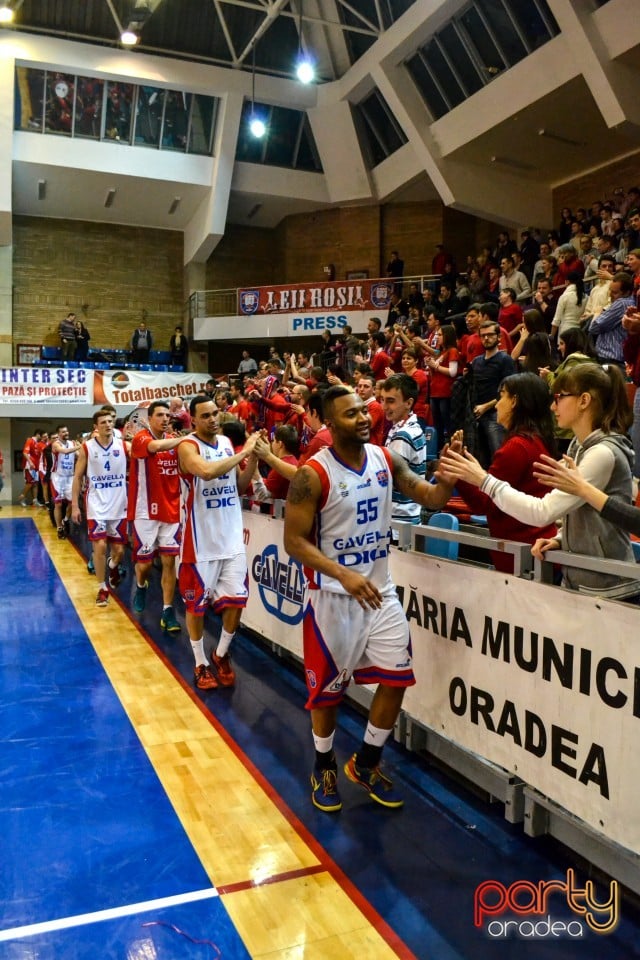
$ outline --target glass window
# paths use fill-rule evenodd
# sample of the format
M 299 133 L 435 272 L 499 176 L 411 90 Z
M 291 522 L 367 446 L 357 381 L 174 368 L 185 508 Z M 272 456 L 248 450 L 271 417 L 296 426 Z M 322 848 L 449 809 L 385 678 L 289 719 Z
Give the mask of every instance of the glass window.
M 435 41 L 431 41 L 424 49 L 424 58 L 427 65 L 438 82 L 452 108 L 465 100 L 465 93 Z
M 19 66 L 16 70 L 15 111 L 15 128 L 24 130 L 43 131 L 45 92 L 45 71 Z
M 496 45 L 493 38 L 487 29 L 477 10 L 472 7 L 459 19 L 465 29 L 469 39 L 477 51 L 479 60 L 487 72 L 487 81 L 494 75 L 504 70 L 506 66 L 505 62 Z
M 189 113 L 192 95 L 187 92 L 166 90 L 163 126 L 162 131 L 162 149 L 167 149 L 185 152 L 187 144 Z
M 295 168 L 315 172 L 322 172 L 322 166 L 308 118 L 305 113 L 297 154 L 295 158 Z
M 78 77 L 77 81 L 74 126 L 74 136 L 100 139 L 104 88 L 104 81 L 85 77 Z
M 534 0 L 509 0 L 510 10 L 520 29 L 526 38 L 532 50 L 536 49 L 545 43 L 558 32 L 557 25 L 545 1 L 542 0 L 542 8 L 545 12 L 546 22 Z M 550 33 L 549 25 L 556 28 L 554 32 Z
M 164 89 L 148 86 L 139 86 L 137 99 L 134 140 L 135 144 L 157 147 L 159 146 L 162 121 L 164 98 L 165 93 Z
M 47 96 L 45 114 L 45 131 L 71 136 L 72 130 L 74 98 L 75 77 L 61 72 L 49 72 L 47 76 L 46 86 Z
M 514 26 L 506 10 L 502 0 L 475 0 L 475 4 L 482 12 L 491 30 L 496 38 L 510 66 L 518 62 L 527 55 L 527 51 Z
M 273 107 L 270 121 L 266 148 L 265 163 L 278 166 L 291 167 L 293 163 L 293 157 L 301 116 L 300 112 L 280 107 Z
M 134 84 L 107 81 L 105 113 L 105 139 L 123 143 L 130 143 L 131 134 L 132 105 L 134 97 Z
M 483 80 L 475 66 L 468 51 L 465 47 L 453 23 L 444 28 L 438 35 L 438 39 L 441 46 L 464 86 L 467 96 L 473 94 L 483 86 Z
M 355 113 L 358 118 L 358 129 L 361 135 L 361 141 L 369 158 L 372 166 L 376 166 L 407 142 L 404 132 L 397 122 L 380 91 L 376 89 L 373 93 L 355 108 Z
M 434 120 L 438 119 L 447 113 L 450 108 L 428 71 L 420 53 L 418 53 L 407 62 L 407 67 Z
M 188 152 L 203 155 L 211 155 L 213 148 L 213 133 L 215 125 L 215 119 L 218 103 L 217 98 L 196 94 L 192 98 L 191 121 Z

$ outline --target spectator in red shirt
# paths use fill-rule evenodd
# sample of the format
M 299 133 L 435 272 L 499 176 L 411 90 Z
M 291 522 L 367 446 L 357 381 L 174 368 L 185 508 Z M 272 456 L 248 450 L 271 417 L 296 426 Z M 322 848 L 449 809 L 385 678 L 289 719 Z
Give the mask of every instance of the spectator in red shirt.
M 512 287 L 505 286 L 500 293 L 499 298 L 500 309 L 498 316 L 498 324 L 511 335 L 519 332 L 523 324 L 523 312 L 521 306 L 516 301 L 516 294 Z
M 385 349 L 387 341 L 384 333 L 379 332 L 372 335 L 371 339 L 373 352 L 370 362 L 373 374 L 375 380 L 382 380 L 386 379 L 385 369 L 391 365 L 391 358 Z
M 573 271 L 584 277 L 585 267 L 583 262 L 578 256 L 573 245 L 569 243 L 561 245 L 557 251 L 558 268 L 554 281 L 554 287 L 566 287 L 569 285 L 568 274 Z
M 286 499 L 290 482 L 297 470 L 298 466 L 299 438 L 296 430 L 292 425 L 280 424 L 275 428 L 274 437 L 270 446 L 259 441 L 254 451 L 254 455 L 259 455 L 260 459 L 271 468 L 266 477 L 262 478 L 258 470 L 257 458 L 255 465 L 255 472 L 252 479 L 253 489 L 253 498 L 259 502 L 269 502 Z
M 364 402 L 371 419 L 370 442 L 379 446 L 384 446 L 385 424 L 385 419 L 383 407 L 375 398 L 375 381 L 371 378 L 363 376 L 358 382 L 356 392 Z
M 428 399 L 429 380 L 428 375 L 424 370 L 419 368 L 417 364 L 418 358 L 418 351 L 412 347 L 405 347 L 402 356 L 402 372 L 411 377 L 418 384 L 418 396 L 413 406 L 412 411 L 414 412 L 423 428 L 431 424 L 431 414 Z
M 306 448 L 301 454 L 299 460 L 299 466 L 303 466 L 308 459 L 324 447 L 332 445 L 332 435 L 328 427 L 325 426 L 324 421 L 323 401 L 321 393 L 317 392 L 311 395 L 309 399 L 306 420 L 308 426 L 312 432 L 312 436 Z

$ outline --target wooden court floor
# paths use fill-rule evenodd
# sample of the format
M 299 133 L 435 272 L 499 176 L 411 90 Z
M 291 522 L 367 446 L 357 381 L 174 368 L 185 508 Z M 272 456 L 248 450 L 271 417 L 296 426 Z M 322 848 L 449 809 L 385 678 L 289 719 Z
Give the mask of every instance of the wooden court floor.
M 630 904 L 615 934 L 590 943 L 489 941 L 472 926 L 473 887 L 499 870 L 540 879 L 559 875 L 573 861 L 549 843 L 531 841 L 477 800 L 395 748 L 388 752 L 394 774 L 406 779 L 407 807 L 400 813 L 380 810 L 356 792 L 345 791 L 345 808 L 336 818 L 321 814 L 308 801 L 308 778 L 311 748 L 300 677 L 247 638 L 238 638 L 236 689 L 200 694 L 191 684 L 192 662 L 185 635 L 169 639 L 159 628 L 152 595 L 142 619 L 130 613 L 130 575 L 106 609 L 95 608 L 96 580 L 87 574 L 85 559 L 71 542 L 59 541 L 44 511 L 13 508 L 0 513 L 0 596 L 6 631 L 0 654 L 3 795 L 0 801 L 1 901 L 0 958 L 122 957 L 132 960 L 214 957 L 331 960 L 403 958 L 454 960 L 470 957 L 623 957 L 640 956 L 637 918 Z M 363 721 L 347 711 L 336 744 L 345 757 L 358 742 Z

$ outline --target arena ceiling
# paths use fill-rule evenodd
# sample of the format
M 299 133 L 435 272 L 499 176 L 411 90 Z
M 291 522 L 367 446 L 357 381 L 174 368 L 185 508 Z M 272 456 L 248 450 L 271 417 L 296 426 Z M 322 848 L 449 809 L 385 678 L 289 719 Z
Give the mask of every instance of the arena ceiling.
M 136 0 L 16 0 L 12 5 L 15 12 L 14 27 L 19 30 L 106 46 L 120 46 L 120 32 L 126 28 L 134 29 L 141 38 L 136 50 L 237 69 L 252 69 L 254 49 L 256 70 L 276 76 L 293 76 L 300 46 L 313 50 L 317 60 L 318 75 L 321 80 L 338 79 L 414 1 L 410 0 Z

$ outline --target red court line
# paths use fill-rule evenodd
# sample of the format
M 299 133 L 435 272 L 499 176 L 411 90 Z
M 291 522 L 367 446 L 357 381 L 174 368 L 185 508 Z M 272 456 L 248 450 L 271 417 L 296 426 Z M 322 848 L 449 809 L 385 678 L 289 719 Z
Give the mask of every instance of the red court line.
M 319 869 L 307 868 L 311 872 L 326 872 L 335 880 L 372 926 L 401 960 L 419 960 L 416 956 L 389 925 L 336 863 L 308 829 L 288 806 L 281 796 L 241 748 L 181 674 L 134 617 L 130 610 L 117 595 L 112 593 L 112 597 L 167 669 L 179 683 L 229 748 L 251 774 L 255 780 L 320 862 Z M 71 544 L 86 564 L 86 558 L 79 546 L 69 539 Z M 248 879 L 240 889 L 245 889 L 256 885 Z M 308 871 L 303 868 L 301 876 Z
M 284 872 L 272 875 L 259 881 L 251 880 L 247 880 L 221 886 L 215 886 L 219 895 L 233 893 L 270 884 L 326 872 L 326 867 L 322 864 L 317 865 Z

